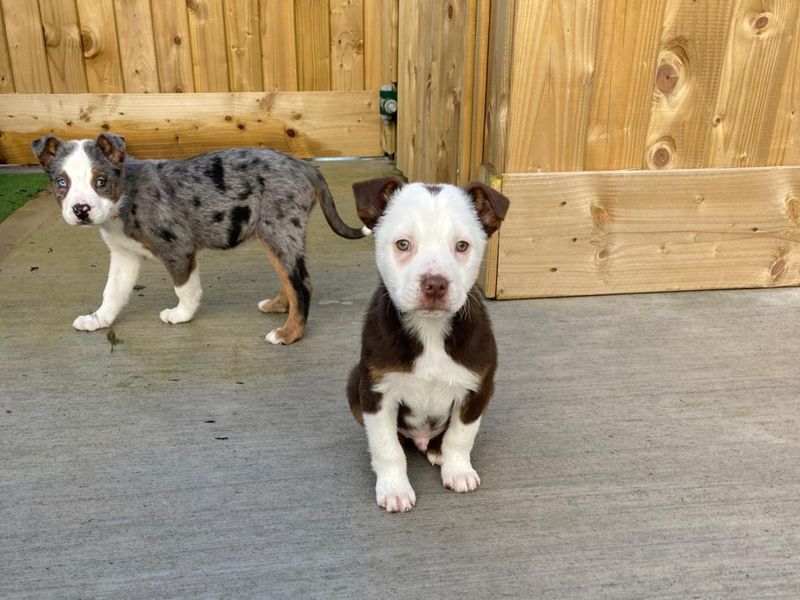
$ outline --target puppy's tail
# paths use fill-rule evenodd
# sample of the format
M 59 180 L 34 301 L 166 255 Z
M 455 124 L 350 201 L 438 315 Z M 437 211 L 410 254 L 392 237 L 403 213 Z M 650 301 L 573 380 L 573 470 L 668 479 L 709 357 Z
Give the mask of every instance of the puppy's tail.
M 366 227 L 357 228 L 353 228 L 347 225 L 341 218 L 337 211 L 331 194 L 324 177 L 316 170 L 316 178 L 314 185 L 318 193 L 319 203 L 323 213 L 331 229 L 338 235 L 347 239 L 360 239 L 370 234 L 371 230 Z

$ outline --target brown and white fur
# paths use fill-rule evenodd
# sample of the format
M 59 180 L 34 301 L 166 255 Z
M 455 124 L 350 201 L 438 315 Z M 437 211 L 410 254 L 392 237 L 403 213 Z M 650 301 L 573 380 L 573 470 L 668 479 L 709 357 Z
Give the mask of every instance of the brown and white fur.
M 359 217 L 373 232 L 381 282 L 372 299 L 365 318 L 360 362 L 351 372 L 347 390 L 350 407 L 357 421 L 365 426 L 376 482 L 376 504 L 390 512 L 409 511 L 417 500 L 407 475 L 406 458 L 401 440 L 409 440 L 435 465 L 440 465 L 443 486 L 459 492 L 476 490 L 481 480 L 471 463 L 470 455 L 479 424 L 491 396 L 498 354 L 487 312 L 474 287 L 487 239 L 500 225 L 510 203 L 503 195 L 483 184 L 474 182 L 464 189 L 449 185 L 404 184 L 395 178 L 368 181 L 354 185 Z
M 110 251 L 110 269 L 100 308 L 91 314 L 78 316 L 72 324 L 78 330 L 91 331 L 111 325 L 127 302 L 139 272 L 142 258 L 159 258 L 173 278 L 178 305 L 160 312 L 162 322 L 174 324 L 191 320 L 199 306 L 202 293 L 197 265 L 197 252 L 203 248 L 229 249 L 254 236 L 259 238 L 282 283 L 278 296 L 258 303 L 262 312 L 289 312 L 285 325 L 268 332 L 267 342 L 287 344 L 302 338 L 308 314 L 312 287 L 305 265 L 304 230 L 311 207 L 318 201 L 332 230 L 343 237 L 354 239 L 365 236 L 365 229 L 352 229 L 340 220 L 325 180 L 313 165 L 276 151 L 254 148 L 223 149 L 184 160 L 138 160 L 128 155 L 123 137 L 104 132 L 95 140 L 64 141 L 49 135 L 33 141 L 33 150 L 50 179 L 65 222 L 72 225 L 96 226 Z

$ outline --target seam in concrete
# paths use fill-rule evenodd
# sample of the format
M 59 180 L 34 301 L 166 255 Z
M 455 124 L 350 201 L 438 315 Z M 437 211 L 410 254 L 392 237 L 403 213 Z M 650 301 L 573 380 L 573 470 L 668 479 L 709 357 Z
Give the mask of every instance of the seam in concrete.
M 54 210 L 53 198 L 49 190 L 43 190 L 29 200 L 0 224 L 0 264 L 39 227 L 53 214 Z

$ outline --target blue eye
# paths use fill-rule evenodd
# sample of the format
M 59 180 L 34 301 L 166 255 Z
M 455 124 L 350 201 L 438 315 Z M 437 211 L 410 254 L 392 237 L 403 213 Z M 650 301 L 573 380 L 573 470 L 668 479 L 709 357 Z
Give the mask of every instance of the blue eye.
M 105 186 L 106 184 L 106 178 L 101 176 L 96 179 L 95 185 L 97 188 L 101 188 Z
M 68 187 L 68 183 L 66 179 L 64 178 L 57 178 L 56 182 L 59 188 L 66 188 Z

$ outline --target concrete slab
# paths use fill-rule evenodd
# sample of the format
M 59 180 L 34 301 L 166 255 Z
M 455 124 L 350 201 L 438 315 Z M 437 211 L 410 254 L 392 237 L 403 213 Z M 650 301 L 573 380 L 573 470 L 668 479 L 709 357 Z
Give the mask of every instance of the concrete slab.
M 442 489 L 437 472 L 418 456 L 409 457 L 410 477 L 419 501 L 411 514 L 387 515 L 376 508 L 364 434 L 350 416 L 344 396 L 345 377 L 357 356 L 361 315 L 376 280 L 371 240 L 347 241 L 334 236 L 316 211 L 309 232 L 309 267 L 316 286 L 307 338 L 292 347 L 275 348 L 262 340 L 280 317 L 259 314 L 255 303 L 276 290 L 277 281 L 256 243 L 227 253 L 206 253 L 199 261 L 207 295 L 196 321 L 172 328 L 158 322 L 158 311 L 175 303 L 166 274 L 158 263 L 145 266 L 139 291 L 114 328 L 121 342 L 112 349 L 104 332 L 78 333 L 69 326 L 75 316 L 97 307 L 108 259 L 97 234 L 64 226 L 54 209 L 52 216 L 0 264 L 0 592 L 1 598 L 500 598 L 797 598 L 800 591 L 800 421 L 798 353 L 800 293 L 795 289 L 583 298 L 490 304 L 501 353 L 497 390 L 473 454 L 484 485 L 476 494 L 460 495 Z M 323 165 L 343 214 L 354 223 L 349 183 L 390 171 L 381 161 Z

